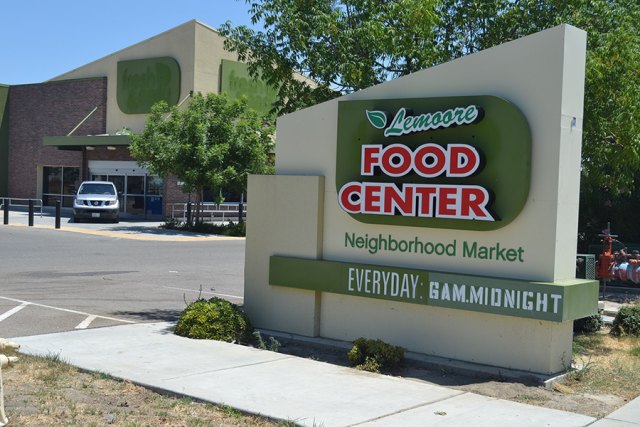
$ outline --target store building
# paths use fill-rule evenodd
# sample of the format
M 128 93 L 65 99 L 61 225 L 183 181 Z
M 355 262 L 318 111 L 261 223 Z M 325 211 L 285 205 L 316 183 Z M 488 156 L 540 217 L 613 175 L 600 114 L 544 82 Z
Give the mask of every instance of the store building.
M 233 98 L 247 95 L 250 107 L 266 113 L 276 94 L 261 82 L 250 78 L 245 64 L 239 63 L 235 54 L 224 50 L 224 39 L 215 29 L 194 20 L 42 83 L 6 86 L 0 84 L 0 197 L 42 199 L 45 206 L 54 205 L 56 200 L 62 200 L 63 207 L 71 207 L 75 190 L 82 180 L 96 179 L 113 181 L 121 194 L 122 217 L 161 218 L 169 213 L 169 205 L 188 201 L 190 196 L 182 191 L 176 178 L 154 176 L 132 159 L 129 152 L 130 132 L 142 132 L 151 105 L 160 100 L 165 100 L 171 105 L 185 103 L 193 92 L 212 93 L 225 92 Z

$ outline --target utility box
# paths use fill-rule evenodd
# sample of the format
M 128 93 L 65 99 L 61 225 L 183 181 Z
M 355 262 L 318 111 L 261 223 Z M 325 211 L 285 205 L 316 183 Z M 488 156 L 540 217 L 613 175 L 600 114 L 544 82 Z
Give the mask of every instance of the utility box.
M 577 254 L 576 259 L 576 278 L 583 279 L 596 280 L 596 262 L 595 255 L 591 254 Z

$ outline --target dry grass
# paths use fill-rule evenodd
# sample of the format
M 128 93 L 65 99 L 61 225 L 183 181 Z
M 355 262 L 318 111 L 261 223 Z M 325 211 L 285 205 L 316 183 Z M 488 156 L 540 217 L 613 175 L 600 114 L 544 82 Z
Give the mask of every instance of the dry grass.
M 640 347 L 640 337 L 625 336 L 621 337 L 615 337 L 605 333 L 577 336 L 574 341 L 575 358 L 586 367 L 583 371 L 573 373 L 564 385 L 577 392 L 586 393 L 615 395 L 630 400 L 640 395 L 640 351 L 636 350 Z
M 59 360 L 55 357 L 32 357 L 19 355 L 20 361 L 16 366 L 3 371 L 6 412 L 12 426 L 36 427 L 47 426 L 103 426 L 107 425 L 132 427 L 143 426 L 177 426 L 194 427 L 217 426 L 261 426 L 294 425 L 286 422 L 278 424 L 268 419 L 245 415 L 231 408 L 196 402 L 186 398 L 180 399 L 161 395 L 126 381 L 116 380 L 104 374 L 82 372 Z

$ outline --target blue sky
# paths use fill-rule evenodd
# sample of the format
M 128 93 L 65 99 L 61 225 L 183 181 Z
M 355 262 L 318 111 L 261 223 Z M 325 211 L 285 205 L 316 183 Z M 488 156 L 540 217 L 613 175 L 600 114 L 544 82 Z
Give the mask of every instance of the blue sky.
M 0 54 L 0 84 L 14 84 L 39 83 L 182 24 L 192 19 L 196 19 L 215 28 L 229 19 L 233 25 L 250 25 L 249 7 L 244 0 L 24 0 L 1 0 L 0 5 L 0 43 L 3 48 Z

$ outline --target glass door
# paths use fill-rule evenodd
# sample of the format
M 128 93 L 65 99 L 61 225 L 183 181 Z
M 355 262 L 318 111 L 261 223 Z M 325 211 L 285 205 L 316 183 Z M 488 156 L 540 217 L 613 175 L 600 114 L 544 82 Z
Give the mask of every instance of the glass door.
M 113 182 L 119 195 L 120 207 L 121 213 L 130 216 L 145 218 L 160 218 L 162 215 L 162 199 L 163 179 L 157 176 L 137 175 L 94 174 L 91 179 Z
M 125 199 L 126 213 L 138 216 L 145 216 L 145 176 L 126 176 L 126 190 Z

